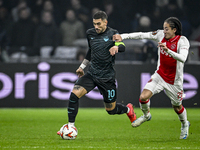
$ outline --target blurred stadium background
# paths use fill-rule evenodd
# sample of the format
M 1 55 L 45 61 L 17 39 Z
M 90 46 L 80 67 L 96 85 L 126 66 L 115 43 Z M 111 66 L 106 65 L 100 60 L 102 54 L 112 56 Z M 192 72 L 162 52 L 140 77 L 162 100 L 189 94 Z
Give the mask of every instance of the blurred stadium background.
M 104 10 L 108 15 L 108 25 L 113 28 L 117 29 L 121 33 L 143 31 L 153 31 L 158 29 L 162 29 L 163 21 L 168 17 L 173 16 L 177 17 L 181 20 L 183 29 L 182 33 L 189 39 L 191 45 L 189 55 L 185 66 L 184 81 L 184 89 L 187 95 L 184 106 L 187 107 L 199 107 L 200 89 L 199 91 L 200 74 L 198 70 L 200 69 L 200 53 L 199 49 L 200 43 L 200 17 L 199 12 L 200 2 L 197 0 L 121 0 L 26 0 L 0 0 L 0 65 L 0 107 L 66 107 L 69 94 L 77 77 L 75 71 L 84 57 L 87 51 L 87 41 L 85 35 L 86 30 L 92 27 L 92 14 L 98 10 Z M 118 101 L 125 104 L 131 102 L 138 107 L 138 98 L 142 88 L 156 68 L 157 56 L 157 43 L 150 40 L 125 40 L 126 48 L 126 52 L 116 56 L 116 64 L 118 91 Z M 80 101 L 80 107 L 103 107 L 102 99 L 97 89 L 95 89 Z M 170 102 L 163 92 L 153 97 L 152 107 L 171 107 Z

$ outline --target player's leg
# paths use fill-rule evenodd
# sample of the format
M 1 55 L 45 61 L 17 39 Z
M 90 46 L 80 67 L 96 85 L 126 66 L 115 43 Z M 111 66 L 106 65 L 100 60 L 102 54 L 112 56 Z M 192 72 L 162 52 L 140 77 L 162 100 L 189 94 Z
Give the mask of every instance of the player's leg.
M 93 88 L 94 90 L 95 85 L 93 80 L 91 76 L 87 73 L 86 74 L 77 80 L 72 91 L 69 99 L 68 110 L 68 120 L 70 124 L 74 124 L 76 116 L 78 112 L 79 103 L 79 99 L 87 93 L 91 91 Z
M 117 114 L 122 114 L 127 113 L 128 109 L 126 106 L 119 103 L 116 103 L 116 100 L 115 102 L 107 103 L 103 103 L 105 104 L 105 108 L 108 113 L 108 114 L 112 115 Z
M 173 104 L 173 107 L 178 116 L 180 121 L 181 121 L 181 130 L 180 139 L 187 139 L 187 138 L 189 135 L 189 129 L 190 123 L 187 119 L 187 112 L 185 108 L 181 105 L 179 106 L 174 106 Z
M 187 112 L 185 108 L 182 106 L 184 105 L 176 106 L 173 105 L 174 110 L 177 114 L 179 118 L 179 119 L 183 125 L 186 125 L 187 123 Z
M 181 123 L 181 130 L 180 139 L 186 139 L 189 135 L 189 129 L 190 123 L 187 119 L 187 112 L 185 108 L 183 107 L 182 102 L 182 101 L 185 96 L 185 93 L 184 95 L 183 90 L 181 86 L 179 86 L 167 84 L 167 85 L 165 90 L 167 95 L 171 100 L 171 102 L 175 112 L 176 112 Z
M 79 98 L 80 98 L 86 94 L 87 92 L 85 88 L 79 85 L 74 85 L 74 87 L 70 95 L 68 105 L 68 125 L 70 126 L 74 126 L 76 116 L 77 116 L 79 104 Z M 60 131 L 58 131 L 57 134 L 60 135 Z
M 117 92 L 116 87 L 115 80 L 111 80 L 106 82 L 101 81 L 97 81 L 97 86 L 104 98 L 104 102 L 106 111 L 111 115 L 118 114 L 122 114 L 126 113 L 128 116 L 131 122 L 133 122 L 136 118 L 136 116 L 134 112 L 132 104 L 129 104 L 126 106 L 120 103 L 116 103 Z
M 189 135 L 189 129 L 190 123 L 187 119 L 187 112 L 185 108 L 181 105 L 179 106 L 174 106 L 173 104 L 173 107 L 178 116 L 180 121 L 181 121 L 181 130 L 180 139 L 187 139 L 187 138 Z
M 68 108 L 68 117 L 69 125 L 74 125 L 75 119 L 78 112 L 79 104 L 79 99 L 87 93 L 86 89 L 83 87 L 79 85 L 74 85 L 74 87 L 72 91 L 69 99 Z
M 143 122 L 151 120 L 150 107 L 150 99 L 153 95 L 158 93 L 163 90 L 162 81 L 161 77 L 156 73 L 154 74 L 153 74 L 151 78 L 145 86 L 140 96 L 139 100 L 139 104 L 142 111 L 144 115 L 135 120 L 132 124 L 133 127 L 137 127 L 141 125 Z
M 139 103 L 141 109 L 144 115 L 140 117 L 133 122 L 132 121 L 132 126 L 135 127 L 136 127 L 140 126 L 143 122 L 148 121 L 152 120 L 151 119 L 150 108 L 150 99 L 152 96 L 153 95 L 151 91 L 146 89 L 144 89 L 141 94 L 140 96 Z
M 70 126 L 74 126 L 75 120 L 78 112 L 79 104 L 79 99 L 94 88 L 95 86 L 95 85 L 90 75 L 86 73 L 86 74 L 77 80 L 70 95 L 68 105 L 68 123 Z M 57 134 L 60 134 L 58 130 Z
M 148 117 L 150 112 L 150 98 L 151 98 L 153 94 L 150 90 L 146 89 L 144 89 L 141 94 L 139 100 L 139 104 L 142 111 L 145 117 Z
M 116 100 L 115 102 L 109 103 L 103 103 L 105 104 L 105 108 L 108 113 L 108 114 L 112 115 L 117 114 L 122 114 L 126 113 L 129 118 L 129 119 L 131 122 L 131 123 L 136 120 L 136 115 L 133 108 L 133 105 L 130 103 L 126 106 L 120 103 L 116 103 Z

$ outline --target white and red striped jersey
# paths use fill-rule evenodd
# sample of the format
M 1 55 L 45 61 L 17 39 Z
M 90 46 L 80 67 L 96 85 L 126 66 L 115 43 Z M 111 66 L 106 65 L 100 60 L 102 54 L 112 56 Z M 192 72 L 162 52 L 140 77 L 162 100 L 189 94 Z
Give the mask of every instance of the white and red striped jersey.
M 188 39 L 184 36 L 180 36 L 178 35 L 171 39 L 167 40 L 164 38 L 164 34 L 163 30 L 156 30 L 158 31 L 150 32 L 138 32 L 126 34 L 121 34 L 122 39 L 147 39 L 156 40 L 154 41 L 165 43 L 168 49 L 168 51 L 167 52 L 163 50 L 163 49 L 159 47 L 158 50 L 158 58 L 157 69 L 156 71 L 163 79 L 166 82 L 173 85 L 182 85 L 183 83 L 183 74 L 184 62 L 185 62 L 187 58 L 190 45 Z

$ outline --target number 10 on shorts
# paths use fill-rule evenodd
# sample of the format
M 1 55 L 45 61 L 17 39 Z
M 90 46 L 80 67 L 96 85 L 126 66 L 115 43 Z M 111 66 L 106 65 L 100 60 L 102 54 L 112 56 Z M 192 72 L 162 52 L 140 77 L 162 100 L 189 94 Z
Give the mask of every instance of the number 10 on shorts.
M 112 90 L 108 90 L 108 100 L 112 101 L 111 100 L 115 97 L 115 90 L 113 88 Z

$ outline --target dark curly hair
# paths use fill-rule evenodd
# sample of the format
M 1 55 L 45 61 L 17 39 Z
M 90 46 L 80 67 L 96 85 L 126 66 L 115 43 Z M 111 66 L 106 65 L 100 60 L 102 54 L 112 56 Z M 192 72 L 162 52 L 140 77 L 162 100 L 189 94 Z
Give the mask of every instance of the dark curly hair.
M 103 11 L 98 11 L 94 14 L 93 19 L 102 19 L 102 20 L 106 19 L 107 21 L 107 17 L 108 18 L 106 13 Z
M 177 35 L 182 35 L 182 25 L 179 19 L 175 17 L 170 17 L 166 19 L 165 22 L 167 22 L 173 30 L 175 27 L 177 31 L 174 33 Z

